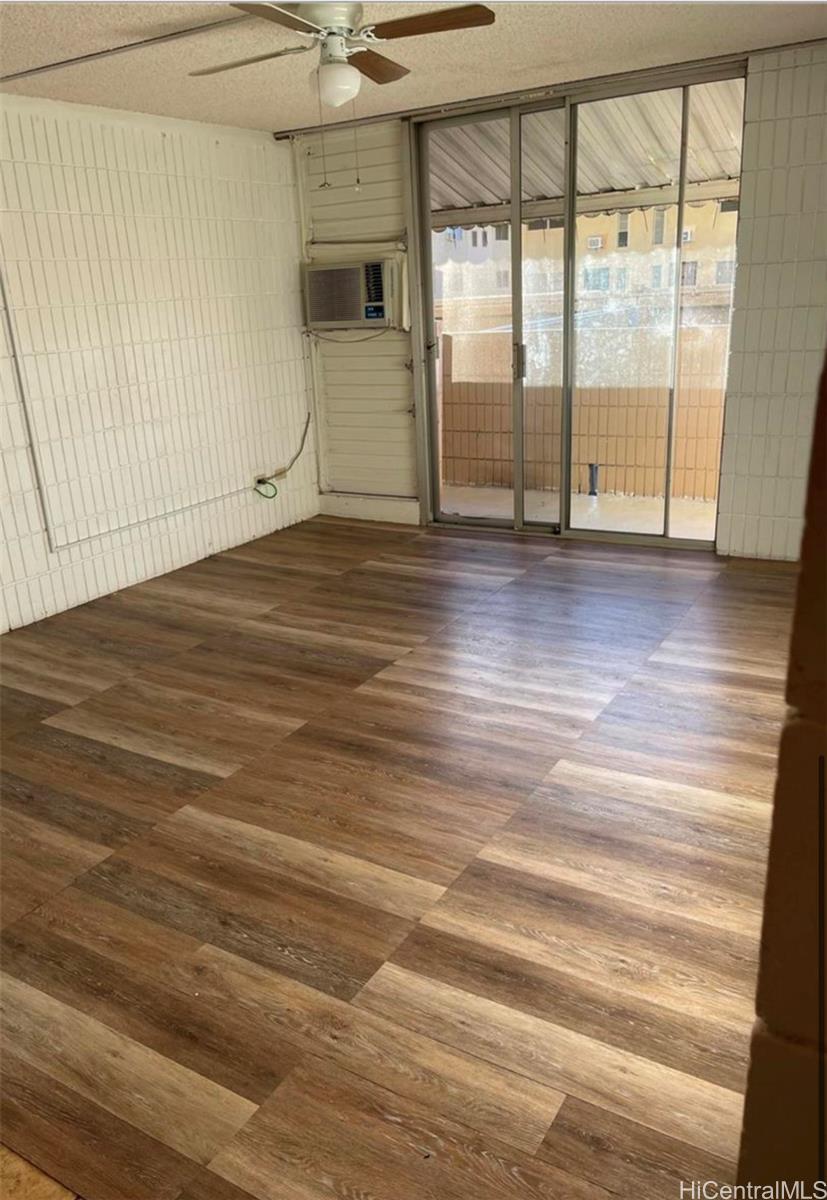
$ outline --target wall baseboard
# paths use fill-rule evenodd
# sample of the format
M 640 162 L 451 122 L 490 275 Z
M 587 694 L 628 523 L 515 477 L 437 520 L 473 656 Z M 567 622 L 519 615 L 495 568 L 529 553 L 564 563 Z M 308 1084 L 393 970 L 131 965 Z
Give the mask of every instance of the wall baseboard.
M 416 525 L 420 525 L 420 508 L 418 500 L 409 498 L 348 494 L 342 493 L 323 493 L 320 497 L 320 511 L 322 515 L 345 517 L 364 520 Z

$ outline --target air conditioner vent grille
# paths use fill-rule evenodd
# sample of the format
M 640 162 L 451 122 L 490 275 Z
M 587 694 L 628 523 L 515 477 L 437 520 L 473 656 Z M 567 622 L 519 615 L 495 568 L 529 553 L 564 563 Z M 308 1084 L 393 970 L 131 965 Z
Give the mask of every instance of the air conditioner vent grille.
M 367 304 L 384 304 L 384 284 L 383 271 L 381 262 L 364 263 L 366 298 Z
M 304 266 L 305 312 L 308 328 L 315 329 L 390 328 L 395 318 L 395 300 L 398 294 L 394 264 L 385 259 L 367 261 L 363 260 L 350 263 L 309 263 Z
M 308 274 L 308 301 L 309 319 L 311 324 L 324 322 L 353 320 L 357 321 L 362 317 L 360 280 L 358 266 L 340 268 L 316 269 Z

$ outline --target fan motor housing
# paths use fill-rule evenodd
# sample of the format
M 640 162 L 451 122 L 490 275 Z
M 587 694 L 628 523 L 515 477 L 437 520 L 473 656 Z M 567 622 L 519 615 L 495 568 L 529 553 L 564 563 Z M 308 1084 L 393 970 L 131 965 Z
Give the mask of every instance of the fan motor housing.
M 291 5 L 290 10 L 325 29 L 355 31 L 361 28 L 363 16 L 363 5 L 358 3 L 325 2 L 320 3 L 303 3 L 299 5 Z

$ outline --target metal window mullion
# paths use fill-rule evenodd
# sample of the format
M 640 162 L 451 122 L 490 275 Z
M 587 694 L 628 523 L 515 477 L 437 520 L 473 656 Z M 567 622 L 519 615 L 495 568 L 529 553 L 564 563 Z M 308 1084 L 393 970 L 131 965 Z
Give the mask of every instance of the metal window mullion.
M 663 536 L 669 537 L 674 449 L 674 439 L 678 380 L 681 290 L 682 248 L 682 239 L 684 219 L 690 92 L 689 86 L 685 86 L 682 91 L 681 132 L 675 248 L 676 252 L 675 267 L 675 277 L 673 283 L 673 314 L 668 413 L 667 418 L 665 481 Z
M 429 126 L 425 125 L 419 128 L 418 165 L 420 228 L 420 265 L 422 289 L 422 352 L 424 357 L 427 395 L 428 442 L 430 455 L 430 505 L 433 518 L 437 519 L 442 512 L 441 481 L 440 427 L 437 400 L 432 248 L 430 227 L 424 220 L 426 214 L 430 214 L 430 171 Z
M 525 359 L 523 343 L 522 235 L 521 212 L 522 193 L 521 178 L 521 120 L 519 112 L 515 107 L 510 114 L 511 215 L 511 284 L 513 360 L 512 385 L 513 499 L 515 529 L 523 529 L 525 520 L 524 487 L 524 383 Z
M 562 374 L 561 434 L 560 523 L 561 533 L 570 529 L 571 505 L 572 413 L 574 377 L 574 313 L 576 272 L 576 226 L 577 108 L 569 99 L 565 105 L 566 141 L 564 192 L 565 203 L 564 222 L 564 286 Z
M 419 131 L 410 121 L 403 126 L 403 164 L 405 183 L 405 200 L 408 252 L 408 268 L 411 320 L 412 373 L 418 491 L 421 523 L 426 524 L 433 520 L 432 492 L 432 466 L 429 441 L 431 425 L 429 410 L 429 377 L 426 326 L 426 315 L 423 310 L 424 289 L 422 277 L 422 246 L 424 240 L 422 234 L 423 219 L 426 215 L 421 206 L 419 147 Z
M 578 209 L 580 214 L 612 212 L 627 213 L 667 203 L 670 195 L 674 193 L 674 183 L 662 186 L 623 192 L 610 192 L 582 195 L 578 198 Z M 468 227 L 506 222 L 509 218 L 511 209 L 510 201 L 499 205 L 483 206 L 470 206 L 464 209 L 445 209 L 431 213 L 431 228 L 438 230 L 454 226 Z M 686 204 L 725 199 L 737 199 L 739 192 L 739 180 L 726 180 L 686 184 Z M 565 216 L 565 197 L 522 201 L 521 216 L 522 221 L 538 218 L 559 218 Z

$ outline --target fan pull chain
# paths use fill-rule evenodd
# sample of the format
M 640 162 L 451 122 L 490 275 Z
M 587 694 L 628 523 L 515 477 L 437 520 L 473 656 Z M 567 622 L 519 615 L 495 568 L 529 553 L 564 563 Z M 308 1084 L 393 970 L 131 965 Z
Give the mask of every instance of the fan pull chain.
M 353 127 L 354 139 L 355 180 L 354 192 L 361 192 L 361 183 L 359 161 L 358 134 L 358 128 L 355 124 Z M 352 113 L 354 121 L 356 120 L 356 104 L 355 99 L 352 102 Z
M 323 109 L 321 97 L 321 90 L 319 74 L 317 69 L 316 75 L 317 81 L 317 92 L 319 112 L 319 121 L 321 129 L 321 144 L 323 175 L 323 181 L 319 186 L 319 190 L 328 189 L 331 187 L 327 177 L 325 134 L 323 114 Z

